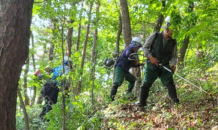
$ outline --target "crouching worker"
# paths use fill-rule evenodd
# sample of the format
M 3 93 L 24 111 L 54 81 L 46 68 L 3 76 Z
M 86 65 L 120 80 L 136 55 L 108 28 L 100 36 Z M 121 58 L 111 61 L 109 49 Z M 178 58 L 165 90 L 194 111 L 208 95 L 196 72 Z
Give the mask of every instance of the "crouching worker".
M 131 67 L 138 67 L 145 64 L 139 64 L 139 62 L 138 61 L 129 59 L 129 56 L 134 53 L 137 53 L 140 47 L 142 47 L 142 40 L 138 37 L 134 37 L 130 45 L 127 47 L 125 49 L 122 53 L 116 65 L 115 66 L 115 77 L 111 91 L 110 98 L 111 96 L 112 101 L 114 101 L 115 96 L 117 92 L 118 87 L 121 86 L 125 78 L 128 82 L 129 82 L 128 87 L 127 93 L 131 93 L 134 87 L 134 86 L 136 79 L 129 71 Z
M 44 106 L 42 111 L 40 115 L 40 117 L 44 122 L 44 114 L 45 116 L 47 112 L 48 113 L 51 109 L 52 111 L 52 105 L 57 103 L 58 96 L 58 92 L 61 90 L 57 87 L 59 86 L 63 87 L 61 82 L 59 82 L 58 83 L 57 78 L 61 76 L 61 75 L 66 74 L 69 72 L 72 67 L 72 62 L 69 60 L 65 60 L 64 63 L 64 73 L 63 72 L 63 65 L 61 65 L 53 69 L 51 82 L 45 83 L 43 87 L 43 91 L 42 89 L 41 93 L 45 99 L 45 106 Z M 67 86 L 66 89 L 68 88 Z

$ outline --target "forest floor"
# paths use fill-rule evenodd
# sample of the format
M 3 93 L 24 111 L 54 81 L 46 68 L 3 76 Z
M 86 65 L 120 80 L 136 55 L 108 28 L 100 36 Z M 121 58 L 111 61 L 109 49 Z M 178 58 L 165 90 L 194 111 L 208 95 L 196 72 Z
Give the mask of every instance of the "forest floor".
M 145 111 L 142 112 L 138 110 L 138 106 L 134 104 L 136 104 L 137 100 L 131 101 L 126 100 L 121 97 L 115 101 L 110 104 L 107 109 L 103 110 L 104 115 L 103 124 L 103 129 L 114 130 L 148 130 L 146 129 L 153 130 L 151 129 L 160 130 L 169 130 L 173 129 L 184 130 L 210 130 L 210 129 L 214 130 L 218 130 L 218 100 L 213 98 L 209 98 L 202 95 L 198 93 L 198 97 L 190 96 L 195 94 L 190 92 L 184 94 L 180 100 L 180 104 L 174 104 L 168 97 L 167 92 L 159 92 L 154 94 L 150 94 Z M 215 97 L 215 95 L 212 96 Z

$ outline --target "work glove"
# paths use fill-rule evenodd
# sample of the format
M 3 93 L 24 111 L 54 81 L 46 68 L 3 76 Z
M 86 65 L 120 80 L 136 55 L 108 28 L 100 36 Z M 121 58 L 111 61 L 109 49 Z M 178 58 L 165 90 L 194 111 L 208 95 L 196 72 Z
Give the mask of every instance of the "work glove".
M 149 59 L 151 63 L 156 65 L 157 67 L 158 65 L 158 61 L 159 63 L 158 59 L 154 58 L 156 57 L 150 56 Z

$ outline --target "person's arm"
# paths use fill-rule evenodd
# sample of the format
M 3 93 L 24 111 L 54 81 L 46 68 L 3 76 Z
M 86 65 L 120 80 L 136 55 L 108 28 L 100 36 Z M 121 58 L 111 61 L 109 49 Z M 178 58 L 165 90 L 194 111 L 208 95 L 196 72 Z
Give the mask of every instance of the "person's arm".
M 134 55 L 133 57 L 134 61 L 130 61 L 132 62 L 131 67 L 138 67 L 144 65 L 144 64 L 139 63 L 139 60 L 138 55 Z M 129 50 L 127 50 L 125 55 L 129 57 L 131 54 L 135 53 L 133 49 L 134 48 L 129 48 Z
M 144 44 L 142 48 L 145 56 L 148 58 L 151 56 L 151 52 L 149 52 L 149 50 L 156 36 L 157 32 L 152 33 L 149 37 L 147 37 Z
M 151 63 L 156 65 L 157 66 L 158 66 L 158 62 L 159 62 L 157 58 L 156 60 L 156 58 L 152 56 L 151 52 L 149 50 L 151 47 L 152 43 L 153 43 L 158 32 L 156 32 L 152 33 L 147 39 L 146 37 L 145 44 L 143 46 L 143 50 L 144 54 L 147 58 L 148 59 L 149 59 Z

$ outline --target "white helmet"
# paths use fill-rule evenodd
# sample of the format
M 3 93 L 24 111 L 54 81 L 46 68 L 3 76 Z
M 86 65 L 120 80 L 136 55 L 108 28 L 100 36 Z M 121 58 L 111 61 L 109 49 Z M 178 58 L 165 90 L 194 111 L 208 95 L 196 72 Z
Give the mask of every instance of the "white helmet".
M 143 44 L 142 40 L 138 37 L 134 37 L 133 40 L 132 40 L 130 45 L 133 47 L 142 47 L 142 42 Z
M 142 40 L 138 37 L 134 37 L 132 41 L 138 42 L 138 43 L 142 44 Z
M 165 19 L 166 22 L 169 23 L 170 23 L 170 16 L 167 16 Z
M 169 28 L 170 24 L 170 16 L 167 16 L 165 19 L 165 23 L 166 21 L 165 26 L 162 26 L 162 28 Z
M 64 61 L 71 61 L 71 58 L 67 56 L 64 56 Z

